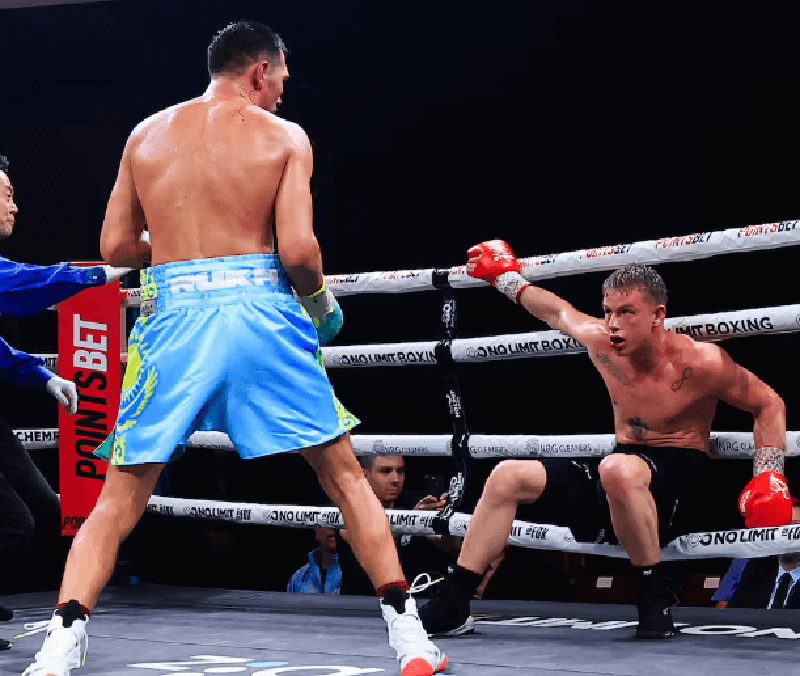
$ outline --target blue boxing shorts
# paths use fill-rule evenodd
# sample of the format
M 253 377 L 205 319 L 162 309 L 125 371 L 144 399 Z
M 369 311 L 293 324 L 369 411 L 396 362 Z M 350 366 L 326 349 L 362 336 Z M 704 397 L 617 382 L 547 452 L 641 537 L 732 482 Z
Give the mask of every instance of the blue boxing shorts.
M 128 362 L 120 397 L 120 409 L 113 433 L 95 452 L 115 465 L 165 463 L 179 456 L 188 437 L 195 431 L 226 431 L 242 458 L 252 458 L 319 445 L 345 433 L 360 422 L 337 400 L 324 368 L 316 331 L 310 317 L 292 295 L 290 283 L 277 254 L 255 254 L 172 262 L 141 271 L 141 313 L 129 337 Z

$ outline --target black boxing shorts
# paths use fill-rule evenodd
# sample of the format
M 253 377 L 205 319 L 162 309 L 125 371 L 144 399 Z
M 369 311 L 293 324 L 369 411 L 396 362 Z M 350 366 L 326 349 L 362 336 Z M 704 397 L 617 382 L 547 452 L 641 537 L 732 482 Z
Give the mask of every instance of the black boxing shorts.
M 547 473 L 547 483 L 541 497 L 533 504 L 520 506 L 516 518 L 527 521 L 569 527 L 577 541 L 618 544 L 613 531 L 607 499 L 599 477 L 600 456 L 583 458 L 548 458 L 540 459 Z M 662 546 L 679 536 L 693 531 L 691 518 L 705 487 L 712 477 L 711 459 L 705 452 L 694 449 L 674 447 L 658 447 L 629 444 L 618 444 L 612 453 L 634 454 L 645 461 L 651 470 L 650 490 L 656 504 L 659 526 L 659 541 Z

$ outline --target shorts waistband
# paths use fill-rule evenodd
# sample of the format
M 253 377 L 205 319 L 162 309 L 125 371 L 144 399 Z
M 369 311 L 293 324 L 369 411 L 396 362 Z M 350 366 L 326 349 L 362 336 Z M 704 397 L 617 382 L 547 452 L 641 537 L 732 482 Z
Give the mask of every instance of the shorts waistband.
M 238 301 L 249 297 L 281 296 L 292 295 L 291 283 L 282 266 L 278 254 L 249 254 L 243 255 L 177 261 L 151 267 L 140 272 L 141 290 L 141 315 L 146 316 L 158 310 L 174 307 L 198 307 Z

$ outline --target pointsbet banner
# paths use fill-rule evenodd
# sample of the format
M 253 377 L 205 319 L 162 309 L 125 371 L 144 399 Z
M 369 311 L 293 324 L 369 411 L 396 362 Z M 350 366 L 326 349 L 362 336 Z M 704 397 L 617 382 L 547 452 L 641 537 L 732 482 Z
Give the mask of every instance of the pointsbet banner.
M 59 376 L 75 382 L 79 398 L 78 412 L 71 416 L 59 405 L 59 455 L 62 535 L 75 535 L 95 505 L 105 480 L 107 463 L 93 455 L 93 451 L 113 430 L 119 406 L 120 380 L 120 294 L 118 281 L 101 286 L 90 288 L 59 304 L 58 308 L 59 350 Z

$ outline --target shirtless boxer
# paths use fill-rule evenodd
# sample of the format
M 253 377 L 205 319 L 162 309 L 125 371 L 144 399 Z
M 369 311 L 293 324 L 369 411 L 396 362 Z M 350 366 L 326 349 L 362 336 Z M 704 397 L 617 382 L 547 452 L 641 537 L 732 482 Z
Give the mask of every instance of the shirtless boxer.
M 115 432 L 102 446 L 111 455 L 106 481 L 96 506 L 74 539 L 47 639 L 25 676 L 66 676 L 83 662 L 88 617 L 113 570 L 119 545 L 139 520 L 163 466 L 195 430 L 226 430 L 242 458 L 250 458 L 298 449 L 314 469 L 325 491 L 343 513 L 355 553 L 374 585 L 403 676 L 429 676 L 444 669 L 447 659 L 427 638 L 407 589 L 386 516 L 353 454 L 348 431 L 359 422 L 338 402 L 325 373 L 318 344 L 328 342 L 341 327 L 341 310 L 324 283 L 320 250 L 313 231 L 310 185 L 313 152 L 303 129 L 274 115 L 288 75 L 283 41 L 267 27 L 254 22 L 235 22 L 216 34 L 207 51 L 211 84 L 202 96 L 160 111 L 137 126 L 127 142 L 101 232 L 101 251 L 106 261 L 140 268 L 146 255 L 139 238 L 146 222 L 151 236 L 153 266 L 142 273 L 142 314 L 130 336 L 129 358 Z
M 584 344 L 612 399 L 617 447 L 601 461 L 586 459 L 509 460 L 499 463 L 490 475 L 466 533 L 458 563 L 439 592 L 418 614 L 429 633 L 462 633 L 472 628 L 468 604 L 491 560 L 503 550 L 519 504 L 537 502 L 537 508 L 547 508 L 554 524 L 569 526 L 578 540 L 599 542 L 611 527 L 640 575 L 638 638 L 667 638 L 675 634 L 669 607 L 674 601 L 659 566 L 661 544 L 676 535 L 670 527 L 678 511 L 711 480 L 710 430 L 719 399 L 754 415 L 754 476 L 741 495 L 739 505 L 748 527 L 778 526 L 791 521 L 791 502 L 782 469 L 786 430 L 784 402 L 771 388 L 736 363 L 718 345 L 696 342 L 686 335 L 669 332 L 664 326 L 666 291 L 662 278 L 649 266 L 631 264 L 613 273 L 602 285 L 604 320 L 584 315 L 558 296 L 528 283 L 520 274 L 519 264 L 506 243 L 495 239 L 470 248 L 467 273 L 489 282 L 536 317 Z

